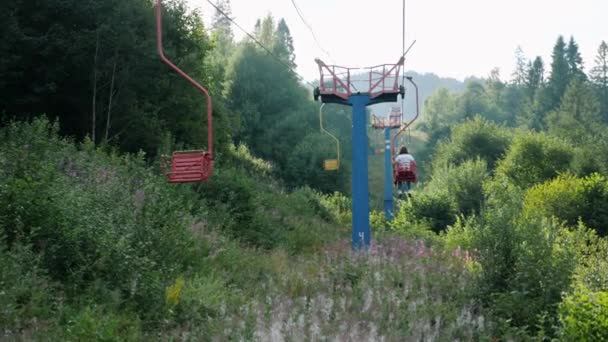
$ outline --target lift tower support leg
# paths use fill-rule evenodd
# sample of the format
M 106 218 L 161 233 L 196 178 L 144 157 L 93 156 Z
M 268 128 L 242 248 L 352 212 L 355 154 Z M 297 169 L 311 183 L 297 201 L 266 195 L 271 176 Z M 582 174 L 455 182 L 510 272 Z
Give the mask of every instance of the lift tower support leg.
M 368 95 L 362 94 L 360 95 L 351 95 L 349 101 L 352 106 L 353 115 L 352 142 L 352 245 L 353 249 L 367 248 L 370 244 L 369 201 L 368 166 L 368 148 L 366 124 L 367 118 L 366 108 L 370 103 L 370 99 Z
M 384 127 L 384 138 L 385 148 L 384 153 L 385 159 L 385 163 L 384 167 L 385 171 L 384 194 L 384 200 L 385 218 L 388 222 L 393 220 L 393 196 L 392 192 L 393 188 L 393 173 L 392 162 L 391 139 L 391 127 Z

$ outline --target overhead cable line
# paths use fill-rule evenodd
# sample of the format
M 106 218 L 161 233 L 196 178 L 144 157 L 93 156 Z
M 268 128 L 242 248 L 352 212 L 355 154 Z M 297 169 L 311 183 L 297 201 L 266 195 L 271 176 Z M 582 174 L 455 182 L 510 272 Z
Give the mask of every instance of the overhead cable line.
M 402 56 L 405 56 L 406 52 L 405 51 L 405 14 L 406 16 L 405 7 L 405 0 L 403 0 L 402 13 Z M 405 102 L 403 98 L 401 100 L 401 112 L 402 116 L 401 121 L 402 123 L 404 121 L 405 109 Z M 405 83 L 405 65 L 402 71 L 402 87 Z
M 306 81 L 304 77 L 297 72 L 294 68 L 286 63 L 275 54 L 250 33 L 241 26 L 233 19 L 224 12 L 216 5 L 210 0 L 206 0 L 209 4 L 215 8 L 218 12 L 232 23 L 244 33 L 271 56 L 287 69 L 295 74 L 297 78 L 314 88 L 317 86 L 310 82 Z
M 295 1 L 296 0 L 291 0 L 291 2 L 293 6 L 301 20 L 304 24 L 309 30 L 318 48 L 329 57 L 331 61 L 335 64 L 335 62 L 332 57 L 327 50 L 324 49 L 320 43 L 311 25 L 307 22 L 298 6 L 297 5 Z

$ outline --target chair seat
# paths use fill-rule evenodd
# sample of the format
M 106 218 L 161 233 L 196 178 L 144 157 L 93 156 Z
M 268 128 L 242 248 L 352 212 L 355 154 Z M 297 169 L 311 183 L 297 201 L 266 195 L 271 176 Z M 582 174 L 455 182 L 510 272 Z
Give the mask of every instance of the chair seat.
M 167 175 L 169 183 L 177 183 L 200 182 L 207 180 L 211 174 L 213 161 L 209 153 L 205 151 L 177 151 L 173 153 L 171 160 L 171 170 Z

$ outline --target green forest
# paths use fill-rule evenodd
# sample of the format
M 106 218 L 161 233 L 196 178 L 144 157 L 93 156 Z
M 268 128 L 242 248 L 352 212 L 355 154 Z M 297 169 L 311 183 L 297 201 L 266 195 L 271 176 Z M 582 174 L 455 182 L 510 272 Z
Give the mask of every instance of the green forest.
M 249 36 L 236 40 L 229 0 L 220 0 L 210 22 L 183 0 L 163 1 L 164 50 L 168 58 L 207 88 L 213 99 L 214 174 L 205 183 L 168 184 L 160 169 L 161 156 L 180 149 L 207 149 L 207 121 L 204 97 L 162 62 L 156 50 L 155 0 L 15 0 L 0 2 L 0 228 L 0 340 L 105 341 L 555 341 L 608 341 L 608 43 L 599 41 L 594 60 L 583 60 L 575 37 L 556 35 L 550 61 L 516 50 L 512 76 L 491 69 L 486 78 L 458 81 L 409 72 L 426 92 L 421 117 L 405 139 L 420 168 L 412 200 L 398 200 L 395 220 L 387 221 L 382 210 L 383 156 L 373 152 L 382 146 L 382 132 L 368 128 L 372 245 L 367 251 L 351 250 L 351 108 L 332 104 L 324 107 L 325 127 L 340 139 L 341 166 L 338 172 L 323 171 L 323 160 L 336 157 L 333 141 L 319 130 L 319 103 L 313 100 L 313 87 L 294 72 L 296 53 L 288 22 L 271 14 L 258 19 Z

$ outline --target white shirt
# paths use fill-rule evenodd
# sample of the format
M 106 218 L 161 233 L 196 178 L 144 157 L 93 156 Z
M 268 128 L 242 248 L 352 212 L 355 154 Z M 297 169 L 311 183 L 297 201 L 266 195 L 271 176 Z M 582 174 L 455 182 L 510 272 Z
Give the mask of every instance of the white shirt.
M 395 162 L 402 166 L 406 166 L 408 169 L 411 162 L 415 162 L 415 161 L 412 155 L 408 154 L 401 154 L 395 157 Z

